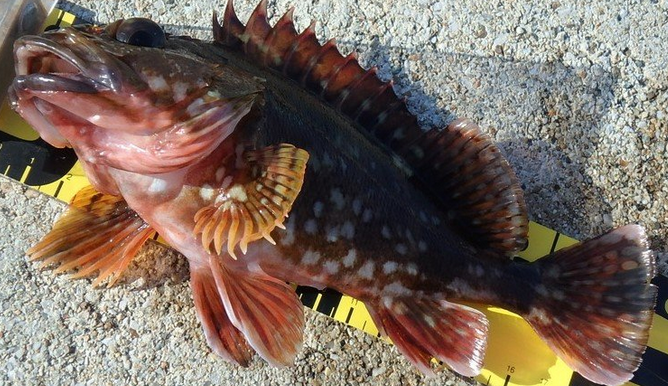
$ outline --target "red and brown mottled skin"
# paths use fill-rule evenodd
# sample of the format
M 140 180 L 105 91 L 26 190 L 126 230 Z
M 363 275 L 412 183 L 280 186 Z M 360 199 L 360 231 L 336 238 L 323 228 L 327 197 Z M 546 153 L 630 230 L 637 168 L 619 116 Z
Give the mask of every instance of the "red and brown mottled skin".
M 510 261 L 506 256 L 526 245 L 527 220 L 521 190 L 510 167 L 490 140 L 469 120 L 457 120 L 443 130 L 422 131 L 388 82 L 379 81 L 374 70 L 363 71 L 354 55 L 342 56 L 332 41 L 320 46 L 311 27 L 297 35 L 289 12 L 272 28 L 266 21 L 266 4 L 262 1 L 245 27 L 236 17 L 229 3 L 222 26 L 214 22 L 215 43 L 207 43 L 181 37 L 169 37 L 163 48 L 138 47 L 115 41 L 114 29 L 72 28 L 20 39 L 15 47 L 18 77 L 10 89 L 11 104 L 54 146 L 73 146 L 95 188 L 103 194 L 121 195 L 128 207 L 189 259 L 196 308 L 211 348 L 225 358 L 246 366 L 252 348 L 274 365 L 289 365 L 300 345 L 303 320 L 300 304 L 285 282 L 338 289 L 365 302 L 377 325 L 421 371 L 429 373 L 432 355 L 464 375 L 475 375 L 482 366 L 488 324 L 483 314 L 460 302 L 488 303 L 520 313 L 569 365 L 597 383 L 619 384 L 631 378 L 646 344 L 656 290 L 647 283 L 653 274 L 653 258 L 641 227 L 627 226 L 532 265 Z M 286 226 L 270 233 L 276 244 L 262 238 L 252 241 L 246 251 L 216 253 L 203 239 L 195 220 L 201 209 L 224 210 L 226 203 L 246 202 L 261 174 L 247 154 L 280 145 L 291 144 L 298 159 L 307 162 L 294 202 L 281 206 L 290 213 L 274 213 L 277 223 Z M 38 253 L 59 241 L 48 238 L 31 253 Z M 286 161 L 289 169 L 300 162 Z

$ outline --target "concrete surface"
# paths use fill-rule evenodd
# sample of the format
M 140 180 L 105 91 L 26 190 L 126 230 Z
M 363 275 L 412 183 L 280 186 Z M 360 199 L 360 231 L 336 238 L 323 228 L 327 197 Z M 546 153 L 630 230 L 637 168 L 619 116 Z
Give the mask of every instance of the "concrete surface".
M 321 40 L 336 36 L 344 52 L 357 48 L 365 65 L 378 64 L 381 78 L 395 78 L 398 92 L 408 97 L 409 105 L 425 125 L 441 126 L 455 116 L 466 116 L 479 122 L 496 140 L 516 170 L 525 189 L 530 218 L 576 238 L 588 238 L 619 224 L 640 223 L 646 226 L 665 270 L 668 233 L 668 122 L 668 0 L 641 1 L 575 1 L 515 2 L 407 0 L 393 1 L 269 1 L 272 20 L 295 4 L 297 25 L 304 28 L 312 18 L 319 21 L 317 32 Z M 183 258 L 156 243 L 145 247 L 121 284 L 111 289 L 93 290 L 85 279 L 73 282 L 27 263 L 22 253 L 46 232 L 65 205 L 0 177 L 0 384 L 5 385 L 227 385 L 305 385 L 348 384 L 372 385 L 463 384 L 462 380 L 446 372 L 436 379 L 425 380 L 389 345 L 309 311 L 304 348 L 293 367 L 277 370 L 256 359 L 248 370 L 223 363 L 208 350 L 195 317 Z M 225 5 L 204 1 L 145 0 L 96 2 L 87 0 L 65 6 L 98 23 L 138 15 L 154 18 L 172 32 L 193 34 L 207 38 L 212 8 L 221 11 Z M 235 1 L 240 18 L 245 21 L 256 1 Z

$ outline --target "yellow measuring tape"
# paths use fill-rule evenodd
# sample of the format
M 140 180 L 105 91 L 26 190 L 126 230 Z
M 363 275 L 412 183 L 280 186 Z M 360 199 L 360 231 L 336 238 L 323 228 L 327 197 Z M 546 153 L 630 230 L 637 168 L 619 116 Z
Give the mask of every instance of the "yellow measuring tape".
M 489 317 L 490 325 L 488 348 L 483 371 L 476 379 L 486 386 L 588 386 L 593 384 L 574 373 L 540 340 L 529 325 L 519 316 L 496 307 L 477 307 Z M 54 149 L 48 145 L 19 117 L 13 113 L 5 100 L 0 108 L 0 173 L 31 186 L 40 191 L 68 202 L 77 191 L 89 184 L 73 152 L 68 149 Z M 660 276 L 654 280 L 659 287 L 658 303 L 650 336 L 648 349 L 644 356 L 642 365 L 628 385 L 649 386 L 668 386 L 668 278 Z M 378 331 L 363 303 L 332 290 L 318 290 L 301 286 L 296 289 L 304 305 L 377 337 Z M 518 256 L 529 261 L 533 261 L 554 251 L 572 244 L 577 241 L 538 224 L 531 223 L 529 229 L 529 246 Z M 50 28 L 75 24 L 75 15 L 56 9 L 48 18 L 45 25 Z

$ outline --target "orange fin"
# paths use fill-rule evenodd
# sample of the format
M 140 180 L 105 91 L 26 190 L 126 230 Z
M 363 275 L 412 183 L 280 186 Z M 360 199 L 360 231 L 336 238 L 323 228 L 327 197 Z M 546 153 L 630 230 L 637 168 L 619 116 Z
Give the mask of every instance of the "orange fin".
M 236 176 L 227 187 L 219 189 L 211 204 L 199 210 L 196 214 L 194 220 L 196 224 L 194 230 L 195 234 L 201 233 L 202 244 L 205 249 L 220 255 L 224 244 L 227 243 L 227 253 L 236 260 L 235 248 L 238 244 L 244 254 L 250 242 L 263 238 L 275 243 L 269 234 L 277 227 L 283 228 L 282 224 L 289 212 L 302 187 L 308 155 L 306 151 L 287 144 L 280 144 L 259 150 L 245 151 L 244 156 L 248 166 L 241 174 Z
M 608 385 L 620 385 L 630 380 L 641 362 L 641 357 L 646 348 L 658 289 L 649 283 L 655 273 L 655 262 L 643 228 L 634 224 L 619 228 L 596 238 L 559 251 L 537 262 L 542 272 L 542 284 L 537 287 L 534 305 L 524 317 L 555 352 L 574 370 L 593 382 Z
M 242 331 L 249 343 L 261 357 L 274 366 L 285 366 L 291 364 L 302 345 L 304 324 L 303 307 L 296 294 L 289 285 L 282 281 L 260 273 L 245 272 L 237 273 L 227 268 L 222 264 L 220 256 L 210 255 L 209 259 L 213 274 L 221 297 L 230 320 L 235 327 Z
M 215 353 L 227 361 L 238 364 L 244 367 L 248 367 L 253 352 L 242 333 L 231 323 L 217 290 L 215 281 L 209 268 L 197 267 L 190 266 L 191 282 L 196 313 L 202 325 L 207 343 Z
M 455 371 L 465 376 L 476 376 L 481 371 L 486 345 L 488 322 L 484 314 L 472 308 L 443 300 L 419 299 L 394 299 L 384 298 L 377 306 L 370 309 L 370 313 L 379 328 L 420 371 L 427 375 L 434 375 L 430 363 L 431 359 L 435 358 L 443 362 Z
M 405 148 L 401 153 L 404 158 L 414 170 L 413 182 L 433 197 L 434 201 L 452 217 L 456 219 L 455 228 L 468 240 L 481 248 L 494 250 L 503 254 L 513 254 L 524 248 L 527 244 L 528 220 L 522 189 L 514 172 L 504 157 L 488 136 L 484 134 L 476 124 L 466 119 L 458 119 L 450 124 L 445 130 L 432 129 L 424 134 L 421 138 Z
M 56 223 L 53 228 L 41 241 L 26 252 L 32 262 L 40 259 L 42 267 L 57 263 L 56 273 L 78 269 L 70 277 L 75 278 L 86 277 L 99 270 L 97 278 L 93 282 L 93 286 L 97 286 L 108 277 L 107 287 L 111 286 L 116 282 L 145 241 L 153 232 L 152 228 L 129 207 L 123 198 L 98 192 L 91 185 L 80 190 L 73 198 L 68 209 Z

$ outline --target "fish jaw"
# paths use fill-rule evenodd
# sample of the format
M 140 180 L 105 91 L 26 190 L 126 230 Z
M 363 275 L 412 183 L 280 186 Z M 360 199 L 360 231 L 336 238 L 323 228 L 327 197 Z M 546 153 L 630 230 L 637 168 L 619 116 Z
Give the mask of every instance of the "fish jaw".
M 237 97 L 224 97 L 212 85 L 222 71 L 212 64 L 183 54 L 176 50 L 132 46 L 116 41 L 101 30 L 92 27 L 77 29 L 71 27 L 37 36 L 25 36 L 16 41 L 14 48 L 17 76 L 9 89 L 10 105 L 35 128 L 43 139 L 56 147 L 73 147 L 81 160 L 102 167 L 108 167 L 140 173 L 164 173 L 182 168 L 200 160 L 215 149 L 233 130 L 236 124 L 250 109 L 255 100 L 253 92 Z M 227 76 L 242 76 L 234 73 Z

